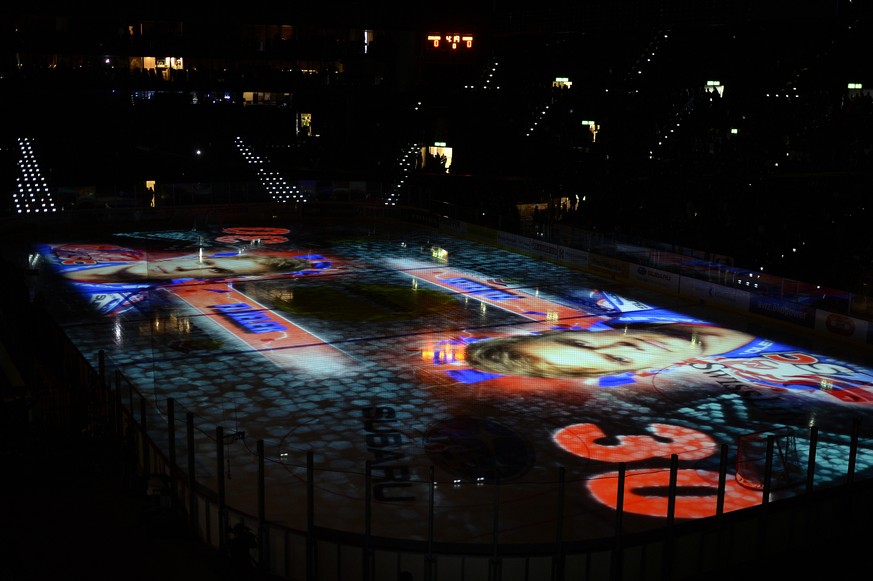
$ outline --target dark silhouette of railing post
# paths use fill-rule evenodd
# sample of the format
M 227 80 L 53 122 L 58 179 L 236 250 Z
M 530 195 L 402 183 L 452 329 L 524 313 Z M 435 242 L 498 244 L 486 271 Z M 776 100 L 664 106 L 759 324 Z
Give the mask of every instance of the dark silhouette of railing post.
M 772 471 L 773 463 L 773 456 L 775 436 L 771 434 L 767 436 L 766 445 L 766 450 L 765 467 L 763 487 L 762 498 L 762 505 L 768 505 L 771 488 Z
M 715 515 L 717 520 L 716 531 L 716 536 L 717 540 L 716 547 L 716 563 L 722 562 L 722 555 L 726 560 L 726 553 L 724 549 L 724 518 L 723 520 L 726 490 L 728 455 L 729 449 L 728 445 L 723 443 L 720 448 L 720 455 L 719 474 Z
M 314 466 L 313 451 L 307 451 L 307 475 L 306 480 L 307 502 L 307 512 L 306 519 L 307 525 L 306 548 L 306 567 L 307 581 L 316 581 L 317 577 L 317 547 L 314 528 Z
M 147 420 L 147 403 L 145 398 L 141 397 L 139 401 L 140 417 L 141 452 L 142 456 L 142 466 L 144 479 L 148 480 L 151 474 L 150 457 Z
M 669 477 L 666 531 L 663 558 L 663 564 L 664 578 L 668 579 L 672 578 L 672 570 L 675 553 L 674 527 L 678 470 L 678 454 L 672 454 L 670 464 L 670 473 Z
M 189 514 L 190 529 L 196 532 L 199 530 L 198 523 L 198 509 L 196 472 L 194 430 L 194 417 L 192 412 L 186 412 L 186 419 L 187 464 L 188 476 L 187 482 L 188 490 Z
M 673 526 L 675 518 L 676 492 L 677 488 L 678 462 L 678 454 L 672 454 L 671 457 L 668 494 L 667 519 L 668 532 Z
M 813 491 L 817 444 L 818 438 L 818 426 L 814 426 L 810 428 L 810 440 L 806 482 L 806 493 L 808 494 Z
M 758 531 L 758 541 L 756 544 L 756 557 L 761 557 L 767 554 L 768 514 L 769 499 L 771 490 L 773 462 L 773 457 L 775 438 L 775 434 L 768 434 L 766 442 L 766 452 L 762 495 L 761 502 L 762 512 L 758 522 L 759 526 Z
M 172 494 L 171 498 L 173 514 L 174 519 L 178 516 L 178 472 L 176 452 L 175 408 L 176 398 L 170 397 L 167 401 L 167 417 L 168 451 L 169 473 Z
M 728 455 L 728 448 L 727 444 L 722 444 L 720 448 L 720 462 L 716 508 L 716 516 L 722 516 L 724 511 L 725 494 L 726 486 L 727 463 Z
M 115 435 L 120 437 L 124 435 L 123 424 L 123 405 L 121 391 L 121 378 L 122 376 L 120 370 L 115 370 L 115 385 L 113 401 L 113 407 Z
M 364 516 L 365 526 L 365 535 L 362 559 L 362 578 L 366 581 L 370 581 L 373 575 L 372 562 L 372 541 L 371 537 L 372 531 L 372 464 L 369 459 L 365 463 L 365 512 Z
M 98 373 L 99 381 L 101 386 L 101 390 L 105 390 L 106 386 L 106 376 L 105 355 L 105 351 L 102 349 L 98 351 Z
M 812 426 L 809 431 L 809 449 L 807 465 L 805 488 L 805 494 L 803 506 L 806 518 L 804 519 L 805 527 L 805 533 L 804 538 L 808 539 L 810 534 L 817 534 L 820 517 L 820 508 L 813 499 L 814 483 L 817 448 L 818 436 L 818 426 Z
M 552 581 L 563 581 L 565 568 L 563 544 L 563 537 L 565 493 L 566 489 L 565 480 L 565 467 L 560 467 L 558 473 L 558 497 L 556 509 L 555 553 L 552 562 Z
M 257 497 L 258 529 L 258 561 L 260 570 L 266 572 L 270 570 L 269 535 L 269 530 L 266 523 L 265 491 L 265 462 L 264 441 L 260 438 L 257 442 L 258 468 Z
M 170 477 L 175 492 L 175 485 L 177 476 L 176 453 L 175 415 L 175 398 L 171 397 L 167 399 L 167 422 L 168 444 L 168 457 Z
M 225 486 L 224 465 L 225 460 L 224 431 L 222 426 L 216 426 L 216 468 L 218 503 L 218 528 L 219 550 L 224 551 L 226 547 L 227 523 L 226 488 Z
M 620 462 L 618 466 L 618 473 L 616 497 L 616 517 L 614 537 L 614 543 L 611 562 L 610 573 L 610 579 L 616 581 L 622 578 L 623 550 L 623 511 L 626 473 L 626 462 Z
M 856 462 L 858 445 L 860 422 L 860 418 L 856 416 L 853 420 L 851 434 L 851 439 L 848 464 L 847 477 L 847 482 L 849 485 L 853 484 Z
M 434 467 L 430 465 L 429 472 L 429 479 L 430 483 L 428 501 L 428 519 L 427 554 L 425 558 L 425 581 L 433 581 L 435 572 L 435 560 L 433 552 L 434 534 L 435 490 Z
M 502 576 L 501 571 L 501 563 L 499 549 L 499 517 L 500 495 L 500 484 L 499 477 L 496 476 L 494 486 L 493 518 L 492 541 L 492 553 L 490 562 L 489 581 L 500 581 Z
M 128 381 L 128 394 L 129 408 L 131 417 L 133 417 L 135 412 L 134 410 L 135 406 L 134 391 L 133 385 Z

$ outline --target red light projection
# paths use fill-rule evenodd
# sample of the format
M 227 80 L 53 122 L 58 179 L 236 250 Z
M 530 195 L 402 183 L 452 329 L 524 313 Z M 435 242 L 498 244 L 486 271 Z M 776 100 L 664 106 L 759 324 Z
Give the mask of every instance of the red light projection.
M 650 424 L 647 430 L 654 435 L 611 435 L 619 444 L 611 445 L 600 441 L 609 436 L 594 424 L 575 424 L 558 430 L 553 437 L 554 441 L 565 450 L 580 457 L 614 463 L 639 461 L 660 458 L 670 458 L 674 453 L 683 461 L 703 459 L 718 453 L 718 446 L 708 435 L 693 429 L 667 424 Z M 624 508 L 626 512 L 656 517 L 666 517 L 669 499 L 670 470 L 643 468 L 625 471 Z M 707 470 L 681 469 L 677 471 L 677 493 L 674 514 L 675 518 L 700 518 L 716 515 L 719 473 Z M 612 508 L 617 509 L 617 486 L 618 472 L 610 472 L 595 476 L 587 481 L 587 489 L 597 501 Z M 761 503 L 761 493 L 741 486 L 733 479 L 727 479 L 725 486 L 724 508 L 726 512 L 754 506 Z
M 666 470 L 639 469 L 625 471 L 624 512 L 659 517 L 667 516 L 670 471 Z M 675 518 L 701 518 L 716 515 L 718 472 L 700 471 L 693 469 L 679 469 L 677 473 L 676 487 L 681 490 L 692 491 L 687 494 L 677 494 L 674 511 Z M 761 492 L 745 488 L 729 477 L 725 483 L 724 511 L 728 512 L 747 508 L 761 504 Z M 605 505 L 616 508 L 617 502 L 617 487 L 618 471 L 600 475 L 588 481 L 588 489 L 592 496 Z
M 555 442 L 570 453 L 582 457 L 609 462 L 627 462 L 660 457 L 668 458 L 673 454 L 677 454 L 684 460 L 696 460 L 708 457 L 717 452 L 717 446 L 710 437 L 695 430 L 674 425 L 660 424 L 651 424 L 648 429 L 654 436 L 634 435 L 620 435 L 615 437 L 620 443 L 616 445 L 605 445 L 597 442 L 608 436 L 596 424 L 576 424 L 560 429 L 554 436 Z

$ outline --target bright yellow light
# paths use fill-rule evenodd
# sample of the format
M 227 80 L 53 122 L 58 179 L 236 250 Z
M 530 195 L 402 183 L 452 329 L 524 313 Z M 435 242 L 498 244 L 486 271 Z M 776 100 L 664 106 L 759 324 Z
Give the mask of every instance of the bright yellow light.
M 440 345 L 424 347 L 421 352 L 422 360 L 437 363 L 450 363 L 465 360 L 465 351 L 462 346 L 447 344 Z

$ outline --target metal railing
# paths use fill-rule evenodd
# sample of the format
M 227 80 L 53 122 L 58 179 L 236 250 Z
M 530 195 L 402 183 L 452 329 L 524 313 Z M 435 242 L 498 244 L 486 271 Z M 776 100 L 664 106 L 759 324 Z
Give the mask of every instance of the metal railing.
M 128 458 L 141 476 L 163 481 L 164 508 L 186 524 L 205 543 L 219 551 L 226 551 L 230 530 L 238 523 L 256 532 L 258 544 L 250 553 L 256 566 L 265 573 L 292 580 L 368 581 L 399 578 L 405 572 L 413 579 L 430 581 L 616 579 L 678 579 L 738 567 L 797 546 L 811 545 L 859 529 L 873 514 L 873 480 L 856 480 L 854 461 L 858 451 L 857 422 L 845 453 L 849 460 L 844 482 L 817 488 L 815 469 L 817 427 L 810 428 L 808 467 L 793 496 L 771 501 L 775 435 L 768 435 L 759 504 L 742 510 L 723 511 L 729 446 L 722 444 L 716 510 L 711 517 L 689 520 L 675 518 L 678 456 L 670 458 L 668 509 L 661 526 L 641 532 L 626 532 L 623 520 L 624 464 L 620 465 L 617 486 L 618 501 L 613 534 L 582 540 L 565 540 L 562 511 L 565 484 L 562 471 L 553 484 L 557 501 L 554 536 L 537 543 L 509 544 L 500 543 L 500 484 L 494 485 L 494 535 L 490 542 L 466 543 L 440 541 L 433 516 L 436 509 L 431 493 L 426 539 L 412 540 L 400 530 L 394 536 L 373 534 L 372 505 L 368 502 L 359 518 L 364 530 L 352 532 L 316 523 L 318 507 L 313 490 L 324 473 L 315 465 L 313 452 L 306 452 L 303 526 L 288 526 L 287 515 L 269 513 L 265 441 L 257 440 L 256 511 L 242 510 L 228 500 L 224 452 L 238 433 L 225 431 L 221 426 L 199 425 L 195 415 L 186 411 L 183 421 L 173 397 L 158 403 L 142 393 L 118 370 L 109 374 L 102 352 L 94 365 L 84 359 L 70 340 L 59 339 L 48 343 L 61 352 L 68 389 L 88 393 L 91 422 L 128 441 Z M 369 463 L 363 462 L 359 475 L 367 499 L 374 482 Z M 211 451 L 195 444 L 195 432 L 214 446 Z M 435 488 L 431 471 L 431 481 L 418 484 Z

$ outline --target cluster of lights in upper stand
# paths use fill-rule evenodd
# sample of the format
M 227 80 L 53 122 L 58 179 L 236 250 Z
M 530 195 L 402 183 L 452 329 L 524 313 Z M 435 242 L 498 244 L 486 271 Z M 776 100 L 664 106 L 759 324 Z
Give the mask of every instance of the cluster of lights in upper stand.
M 550 105 L 546 104 L 541 108 L 534 112 L 534 116 L 531 122 L 528 130 L 525 134 L 525 136 L 530 137 L 534 132 L 537 128 L 540 122 L 544 120 L 549 112 Z
M 241 137 L 236 137 L 235 142 L 238 149 L 248 163 L 256 166 L 259 180 L 273 200 L 280 203 L 299 202 L 305 202 L 307 201 L 305 196 L 296 185 L 290 184 L 280 175 L 276 172 L 270 170 L 266 167 L 269 163 L 267 159 L 261 157 L 254 153 L 251 147 L 245 144 Z
M 642 79 L 641 75 L 643 75 L 654 67 L 653 62 L 657 57 L 660 50 L 670 39 L 669 31 L 659 31 L 655 35 L 626 75 L 626 82 L 629 92 L 638 93 L 640 90 L 632 88 Z
M 399 171 L 399 175 L 389 189 L 384 205 L 396 205 L 409 175 L 418 165 L 421 161 L 422 152 L 421 145 L 417 143 L 412 143 L 403 147 L 398 156 L 396 166 Z M 493 82 L 499 64 L 496 59 L 491 59 L 486 66 L 480 85 L 470 85 L 464 87 L 467 89 L 499 89 L 500 87 Z M 417 101 L 412 108 L 416 111 L 420 111 L 424 105 L 421 101 Z
M 497 59 L 491 59 L 486 65 L 479 82 L 464 86 L 465 89 L 470 90 L 499 90 L 500 86 L 496 82 L 495 76 L 498 70 L 499 62 Z
M 417 160 L 421 156 L 420 146 L 414 143 L 407 145 L 401 152 L 397 164 L 400 174 L 389 189 L 385 203 L 385 205 L 395 205 L 400 197 L 402 189 L 411 171 L 415 168 Z
M 18 187 L 13 196 L 16 209 L 18 213 L 46 213 L 60 211 L 55 205 L 52 196 L 49 191 L 34 154 L 32 140 L 28 138 L 19 138 L 18 142 L 21 154 L 18 164 L 22 175 L 17 179 Z

